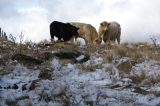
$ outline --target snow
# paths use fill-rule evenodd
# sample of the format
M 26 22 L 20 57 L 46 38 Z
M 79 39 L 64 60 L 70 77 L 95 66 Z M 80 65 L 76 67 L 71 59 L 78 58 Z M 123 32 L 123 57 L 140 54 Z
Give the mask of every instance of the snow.
M 132 72 L 132 74 L 134 74 L 139 76 L 143 74 L 145 74 L 145 76 L 149 79 L 158 79 L 160 76 L 160 61 L 158 61 L 148 60 L 150 61 L 146 61 L 142 63 L 138 64 L 137 65 L 133 67 Z
M 112 84 L 112 80 L 110 79 L 104 79 L 106 80 L 93 81 L 90 82 L 91 84 L 99 86 L 104 86 L 111 85 Z
M 84 39 L 82 38 L 77 38 L 76 44 L 78 44 L 82 49 L 86 43 Z
M 84 66 L 87 67 L 88 66 L 92 66 L 101 65 L 103 62 L 103 58 L 95 56 L 92 56 L 90 61 L 89 59 L 87 62 L 85 62 Z
M 72 106 L 80 106 L 91 105 L 103 106 L 107 105 L 112 106 L 121 106 L 134 105 L 151 106 L 160 105 L 160 97 L 156 97 L 153 95 L 144 95 L 132 92 L 131 88 L 121 89 L 111 89 L 110 86 L 111 85 L 119 84 L 120 86 L 124 86 L 132 83 L 132 80 L 128 78 L 120 78 L 118 70 L 114 64 L 103 63 L 103 57 L 93 56 L 92 55 L 91 59 L 84 63 L 84 67 L 102 65 L 101 69 L 99 68 L 95 69 L 95 71 L 91 72 L 87 72 L 78 68 L 76 64 L 66 63 L 68 64 L 62 64 L 60 60 L 55 58 L 50 62 L 50 66 L 53 72 L 53 80 L 43 79 L 39 79 L 38 76 L 41 70 L 35 70 L 19 65 L 17 65 L 11 73 L 5 76 L 0 76 L 0 86 L 3 88 L 8 87 L 6 86 L 17 84 L 19 89 L 0 89 L 0 102 L 2 106 L 7 106 L 5 103 L 6 100 L 16 101 L 18 97 L 25 96 L 29 96 L 29 99 L 18 100 L 18 105 L 23 106 L 30 103 L 34 106 L 64 106 L 64 99 L 68 100 Z M 155 61 L 145 61 L 145 62 L 135 65 L 132 70 L 132 74 L 140 75 L 142 72 L 146 74 L 147 77 L 152 77 L 156 78 L 159 77 L 160 69 L 159 62 Z M 160 84 L 158 84 L 154 86 L 151 88 L 159 92 L 160 88 Z M 31 90 L 29 88 L 34 80 L 35 82 L 35 88 Z M 26 90 L 22 91 L 22 86 L 27 83 Z M 112 74 L 109 69 L 112 65 Z M 116 82 L 112 80 L 116 77 Z M 78 58 L 82 58 L 81 56 Z
M 61 66 L 60 62 L 58 61 L 60 60 L 54 59 L 53 59 L 51 63 L 51 67 L 56 71 L 60 70 Z
M 85 56 L 83 55 L 81 55 L 75 59 L 78 61 L 79 61 L 85 58 Z

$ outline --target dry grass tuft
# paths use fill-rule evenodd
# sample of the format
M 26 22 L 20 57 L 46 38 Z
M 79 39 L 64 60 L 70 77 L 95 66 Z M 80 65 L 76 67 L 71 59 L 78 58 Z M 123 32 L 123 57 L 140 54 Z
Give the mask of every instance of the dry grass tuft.
M 123 57 L 127 57 L 129 51 L 125 48 L 124 47 L 120 47 L 120 48 L 115 49 L 115 51 L 114 51 L 117 56 Z
M 142 82 L 142 81 L 146 79 L 146 75 L 142 70 L 143 74 L 142 72 L 140 76 L 136 75 L 129 76 L 130 79 L 132 79 L 133 83 L 138 84 Z

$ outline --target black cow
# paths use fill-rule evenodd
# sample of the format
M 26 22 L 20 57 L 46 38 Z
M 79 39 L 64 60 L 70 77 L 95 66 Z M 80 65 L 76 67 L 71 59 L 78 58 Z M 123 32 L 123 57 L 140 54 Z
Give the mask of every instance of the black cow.
M 50 25 L 50 31 L 51 39 L 54 40 L 54 36 L 55 36 L 59 39 L 58 40 L 64 39 L 62 40 L 65 41 L 65 42 L 70 40 L 73 36 L 76 38 L 79 36 L 78 31 L 79 28 L 76 27 L 71 25 L 72 24 L 59 22 L 57 21 L 53 21 Z

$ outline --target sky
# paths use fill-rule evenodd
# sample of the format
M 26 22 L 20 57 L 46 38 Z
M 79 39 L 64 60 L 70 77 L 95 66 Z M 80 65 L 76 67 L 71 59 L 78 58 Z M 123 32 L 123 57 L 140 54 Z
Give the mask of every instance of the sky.
M 21 32 L 25 35 L 24 39 L 28 39 L 34 41 L 32 42 L 37 42 L 45 40 L 50 40 L 49 27 L 50 23 L 54 21 L 69 22 L 80 22 L 92 24 L 97 30 L 99 26 L 100 22 L 105 21 L 110 22 L 114 21 L 118 22 L 121 26 L 122 31 L 121 38 L 121 42 L 142 42 L 151 41 L 150 37 L 155 36 L 159 41 L 160 39 L 160 0 L 0 0 L 0 26 L 7 34 L 7 35 L 11 34 L 18 39 Z

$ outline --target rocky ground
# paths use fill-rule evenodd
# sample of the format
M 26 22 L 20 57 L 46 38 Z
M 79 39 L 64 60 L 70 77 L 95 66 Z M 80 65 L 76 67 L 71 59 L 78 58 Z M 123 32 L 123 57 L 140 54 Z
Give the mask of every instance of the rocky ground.
M 159 106 L 160 104 L 160 48 L 159 44 L 157 47 L 147 43 L 138 43 L 136 44 L 124 43 L 120 45 L 112 45 L 108 47 L 105 45 L 101 45 L 97 46 L 93 45 L 79 45 L 64 43 L 54 43 L 42 42 L 35 44 L 28 42 L 21 44 L 8 41 L 2 39 L 0 42 L 0 106 L 69 106 L 116 106 Z

